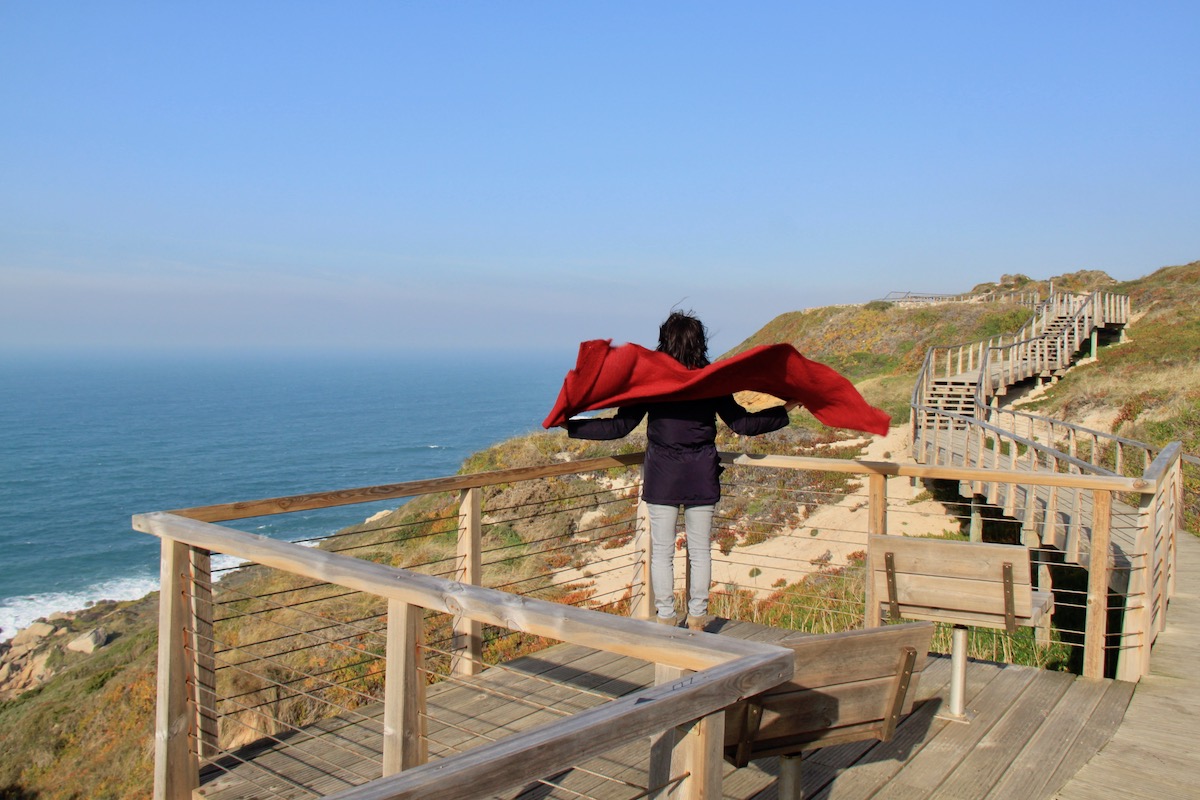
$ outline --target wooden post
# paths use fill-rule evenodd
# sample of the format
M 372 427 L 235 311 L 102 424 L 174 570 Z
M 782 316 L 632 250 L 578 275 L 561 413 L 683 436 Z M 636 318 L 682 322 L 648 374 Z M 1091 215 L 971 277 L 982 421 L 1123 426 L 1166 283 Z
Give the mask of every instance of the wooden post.
M 1184 486 L 1183 463 L 1181 459 L 1174 464 L 1171 494 L 1174 514 L 1171 521 L 1170 536 L 1167 552 L 1169 563 L 1166 592 L 1168 597 L 1175 596 L 1177 567 L 1177 540 L 1179 532 L 1184 530 Z M 1166 613 L 1164 609 L 1163 618 L 1164 626 L 1166 621 Z
M 678 728 L 677 754 L 678 774 L 688 774 L 680 783 L 676 795 L 681 800 L 720 800 L 723 795 L 722 790 L 723 750 L 725 731 L 725 713 L 723 709 Z
M 982 517 L 979 503 L 975 495 L 973 494 L 970 509 L 969 540 L 972 542 L 983 542 L 983 532 Z
M 1047 542 L 1056 547 L 1063 549 L 1059 541 L 1057 531 L 1058 521 L 1057 517 L 1058 511 L 1058 501 L 1059 487 L 1050 486 L 1046 488 L 1048 493 L 1043 526 L 1043 543 Z M 1057 472 L 1057 459 L 1052 457 L 1050 467 L 1052 471 Z
M 868 525 L 870 533 L 883 535 L 887 533 L 887 475 L 880 473 L 871 473 L 868 478 L 869 488 L 869 518 Z
M 211 575 L 211 555 L 209 551 L 201 548 L 190 548 L 189 570 L 191 575 L 190 612 L 190 629 L 192 633 L 195 676 L 192 700 L 196 711 L 197 753 L 203 760 L 217 755 L 219 744 L 213 623 L 212 580 Z
M 637 519 L 635 537 L 635 552 L 640 552 L 640 563 L 635 583 L 640 582 L 641 591 L 640 595 L 635 592 L 631 608 L 631 616 L 644 619 L 649 619 L 656 614 L 655 607 L 655 598 L 652 585 L 650 560 L 651 556 L 650 525 L 649 513 L 645 502 L 639 499 L 637 510 Z
M 933 465 L 938 467 L 941 463 L 940 456 L 941 420 L 941 419 L 935 416 L 934 423 L 933 452 Z M 947 420 L 948 425 L 954 424 Z
M 1004 505 L 1002 512 L 1005 515 L 1010 517 L 1015 516 L 1016 488 L 1015 484 L 1009 483 Z M 1009 466 L 1009 471 L 1016 471 L 1019 457 L 1019 444 L 1014 437 L 1010 443 Z
M 1080 563 L 1082 547 L 1082 527 L 1083 489 L 1074 488 L 1065 490 L 1070 498 L 1069 518 L 1066 527 L 1066 545 L 1065 550 L 1067 560 L 1076 563 Z M 1070 465 L 1069 470 L 1072 474 L 1078 474 L 1078 470 L 1074 465 Z
M 156 722 L 155 727 L 154 800 L 190 800 L 193 789 L 198 788 L 198 763 L 189 746 L 191 727 L 194 717 L 189 708 L 188 680 L 192 672 L 186 647 L 189 609 L 187 572 L 189 568 L 189 546 L 164 537 L 161 542 L 159 624 Z
M 1088 573 L 1083 673 L 1086 678 L 1103 678 L 1106 638 L 1109 574 L 1109 557 L 1112 492 L 1105 490 L 1093 490 L 1093 503 L 1092 537 Z
M 1118 655 L 1116 679 L 1136 682 L 1149 667 L 1150 646 L 1153 641 L 1154 594 L 1156 586 L 1155 563 L 1159 496 L 1155 494 L 1143 494 L 1139 503 L 1138 522 L 1138 551 L 1130 555 L 1133 567 L 1127 586 L 1126 609 L 1121 641 L 1122 649 Z M 1143 565 L 1140 570 L 1135 567 L 1139 562 Z
M 425 716 L 426 712 L 423 638 L 424 630 L 424 608 L 389 598 L 386 652 L 383 752 L 383 775 L 387 776 L 425 763 L 427 759 L 427 741 L 425 733 Z
M 463 489 L 460 494 L 459 523 L 457 542 L 457 553 L 461 571 L 461 583 L 480 587 L 482 579 L 481 556 L 481 488 Z M 460 616 L 454 619 L 454 633 L 453 656 L 451 660 L 451 672 L 456 675 L 475 675 L 482 671 L 482 625 L 479 621 Z
M 677 743 L 677 728 L 670 728 L 650 736 L 650 753 L 647 785 L 650 790 L 646 796 L 652 800 L 665 800 L 672 795 L 670 784 L 672 769 L 672 759 Z M 661 664 L 655 664 L 655 685 L 662 685 L 680 679 L 688 670 Z
M 886 474 L 871 474 L 868 479 L 869 503 L 868 534 L 887 535 L 887 497 Z M 865 593 L 864 626 L 868 628 L 879 627 L 882 623 L 880 608 L 874 596 L 873 578 L 870 568 L 870 560 L 869 555 L 864 564 L 865 575 L 864 580 Z

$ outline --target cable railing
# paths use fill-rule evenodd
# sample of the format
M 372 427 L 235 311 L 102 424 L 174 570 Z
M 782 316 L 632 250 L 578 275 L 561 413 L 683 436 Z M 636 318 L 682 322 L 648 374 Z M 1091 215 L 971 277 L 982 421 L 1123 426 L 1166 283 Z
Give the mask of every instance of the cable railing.
M 695 634 L 465 583 L 472 555 L 449 580 L 337 553 L 266 539 L 174 513 L 139 515 L 137 526 L 163 538 L 164 585 L 156 796 L 188 798 L 203 778 L 208 797 L 235 783 L 255 796 L 354 796 L 358 786 L 388 782 L 390 796 L 428 796 L 474 784 L 487 794 L 531 781 L 549 781 L 565 767 L 638 737 L 710 717 L 741 697 L 773 686 L 791 676 L 792 652 L 772 646 L 729 639 L 699 643 Z M 566 697 L 560 680 L 547 681 L 546 698 L 525 684 L 515 689 L 470 677 L 483 670 L 516 673 L 524 683 L 540 680 L 521 659 L 557 643 L 572 643 L 606 655 L 643 657 L 651 671 L 694 671 L 686 680 L 632 685 L 623 679 L 575 689 Z M 463 528 L 476 553 L 486 552 L 476 493 L 490 481 L 462 482 Z M 710 779 L 708 768 L 666 776 L 660 785 L 640 787 L 641 795 Z M 214 583 L 206 577 L 212 554 L 234 556 L 248 563 Z M 486 776 L 456 753 L 495 753 Z M 704 749 L 693 756 L 694 765 L 713 755 L 709 737 L 692 737 Z M 487 714 L 516 704 L 529 712 L 494 720 Z M 257 596 L 240 590 L 251 584 L 270 589 Z M 433 757 L 438 769 L 421 769 Z
M 203 781 L 206 797 L 261 796 L 359 797 L 357 787 L 426 793 L 442 773 L 465 779 L 489 763 L 486 794 L 497 793 L 496 771 L 518 783 L 542 780 L 649 733 L 717 714 L 733 696 L 714 688 L 733 679 L 739 696 L 784 671 L 773 652 L 683 631 L 644 623 L 654 605 L 648 578 L 648 520 L 637 499 L 641 454 L 138 516 L 134 526 L 164 540 L 157 773 L 161 797 L 183 797 Z M 931 463 L 917 465 L 814 457 L 723 454 L 727 468 L 714 533 L 712 612 L 723 617 L 812 633 L 861 629 L 873 600 L 864 567 L 870 533 L 976 538 L 982 528 L 1029 553 L 1039 588 L 1054 592 L 1055 612 L 1051 625 L 1012 633 L 972 630 L 976 656 L 1072 670 L 1094 677 L 1144 673 L 1154 630 L 1162 624 L 1177 520 L 1179 446 L 1165 447 L 1139 476 L 1126 476 L 975 420 L 985 431 L 969 462 L 941 456 L 934 441 Z M 228 519 L 386 498 L 414 498 L 394 515 L 384 515 L 304 547 L 235 531 L 213 523 Z M 717 676 L 700 695 L 675 695 L 655 684 L 655 666 Z M 932 497 L 920 482 L 970 485 L 994 505 Z M 621 655 L 635 655 L 646 663 L 643 677 L 603 673 Z M 1074 539 L 1084 554 L 1105 552 L 1106 558 L 1063 559 L 1057 545 Z M 240 566 L 212 576 L 211 559 L 217 555 L 241 558 Z M 538 689 L 564 674 L 589 676 L 565 690 Z M 686 550 L 679 549 L 675 592 L 686 593 Z M 551 740 L 559 761 L 526 757 Z M 699 777 L 679 772 L 665 778 L 682 791 Z M 632 697 L 655 697 L 665 714 L 651 714 Z M 1089 529 L 1081 536 L 1076 503 L 1090 515 Z M 666 784 L 642 782 L 636 792 L 649 797 Z M 1140 498 L 1132 512 L 1113 497 Z M 949 650 L 949 634 L 942 632 L 933 648 Z M 579 661 L 555 663 L 566 651 Z

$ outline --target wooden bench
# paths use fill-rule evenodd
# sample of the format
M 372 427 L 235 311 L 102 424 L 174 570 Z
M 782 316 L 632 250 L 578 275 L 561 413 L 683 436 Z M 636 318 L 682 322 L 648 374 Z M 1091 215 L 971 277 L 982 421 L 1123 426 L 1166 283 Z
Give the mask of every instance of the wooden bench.
M 794 634 L 775 643 L 792 649 L 795 654 L 795 674 L 791 680 L 725 709 L 725 756 L 739 768 L 758 758 L 780 755 L 779 798 L 800 798 L 800 751 L 867 739 L 890 740 L 901 717 L 911 711 L 915 689 L 925 665 L 934 628 L 931 622 L 919 622 L 825 635 Z
M 951 652 L 952 658 L 951 694 L 947 718 L 966 720 L 964 693 L 968 626 L 989 627 L 1015 633 L 1018 627 L 1037 627 L 1048 623 L 1053 607 L 1052 594 L 1033 589 L 1028 551 L 1024 546 L 872 534 L 868 541 L 873 597 L 879 601 L 875 609 L 868 609 L 867 625 L 878 624 L 880 608 L 887 611 L 888 620 L 910 619 L 934 621 L 953 624 Z

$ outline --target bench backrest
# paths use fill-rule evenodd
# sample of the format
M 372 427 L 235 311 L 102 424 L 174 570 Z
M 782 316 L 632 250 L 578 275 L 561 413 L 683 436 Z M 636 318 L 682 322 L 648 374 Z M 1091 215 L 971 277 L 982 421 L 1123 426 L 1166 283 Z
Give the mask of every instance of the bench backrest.
M 868 545 L 874 598 L 886 607 L 893 597 L 898 605 L 890 611 L 890 618 L 923 619 L 975 626 L 1008 627 L 1030 618 L 1033 612 L 1030 559 L 1024 546 L 933 539 L 888 535 L 870 535 Z
M 900 717 L 911 711 L 915 689 L 926 662 L 934 626 L 926 621 L 832 634 L 816 635 L 795 634 L 775 643 L 795 651 L 795 674 L 791 680 L 726 709 L 726 755 L 739 767 L 752 759 L 864 739 L 889 740 Z

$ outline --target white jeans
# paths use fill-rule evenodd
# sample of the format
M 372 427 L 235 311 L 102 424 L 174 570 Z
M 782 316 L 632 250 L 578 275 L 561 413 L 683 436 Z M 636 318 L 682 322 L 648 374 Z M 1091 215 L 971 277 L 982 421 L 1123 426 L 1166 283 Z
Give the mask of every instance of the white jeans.
M 651 556 L 651 584 L 658 616 L 665 618 L 675 616 L 673 564 L 674 559 L 678 506 L 649 504 L 647 506 L 650 522 Z M 689 596 L 687 600 L 687 614 L 698 617 L 707 614 L 711 571 L 711 528 L 715 506 L 684 506 L 684 515 L 689 565 Z

